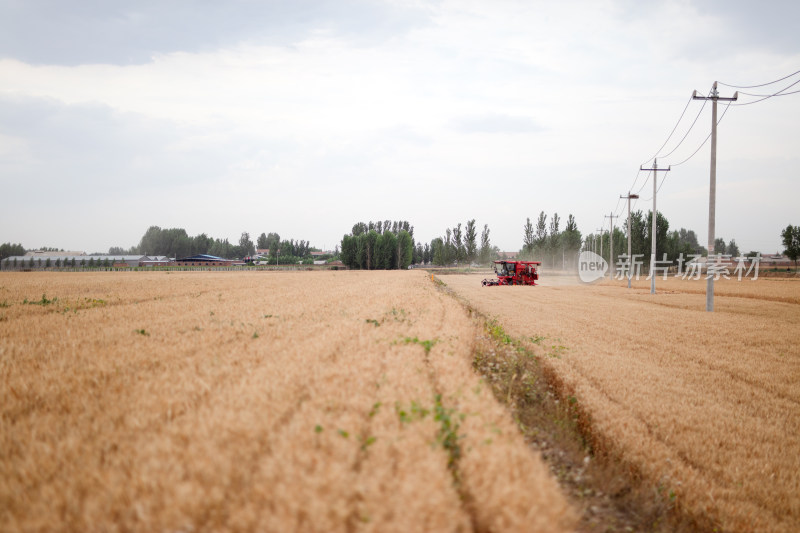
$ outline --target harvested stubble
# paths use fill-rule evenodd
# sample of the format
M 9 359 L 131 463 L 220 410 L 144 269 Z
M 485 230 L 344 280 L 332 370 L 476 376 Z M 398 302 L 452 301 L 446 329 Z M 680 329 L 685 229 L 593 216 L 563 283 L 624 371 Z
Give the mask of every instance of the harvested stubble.
M 478 325 L 455 300 L 440 293 L 422 272 L 252 273 L 161 273 L 0 274 L 0 379 L 0 529 L 6 531 L 85 530 L 120 531 L 187 530 L 278 531 L 559 531 L 574 526 L 574 515 L 540 457 L 530 452 L 509 416 L 469 367 Z
M 622 286 L 480 287 L 480 276 L 452 276 L 443 279 L 480 311 L 495 317 L 517 338 L 546 337 L 528 346 L 542 355 L 541 359 L 553 372 L 562 385 L 562 394 L 575 397 L 597 452 L 618 459 L 658 492 L 661 498 L 701 526 L 724 531 L 795 531 L 800 521 L 800 342 L 800 281 L 718 281 L 714 313 L 705 313 L 705 297 L 697 283 L 680 280 L 658 285 L 663 292 L 651 295 L 648 287 L 628 290 Z M 758 299 L 758 286 L 764 291 L 764 299 Z

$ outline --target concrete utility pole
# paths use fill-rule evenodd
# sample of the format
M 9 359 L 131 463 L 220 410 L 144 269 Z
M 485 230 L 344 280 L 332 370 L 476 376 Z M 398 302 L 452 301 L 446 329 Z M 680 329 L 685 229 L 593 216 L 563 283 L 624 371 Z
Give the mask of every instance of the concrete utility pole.
M 603 228 L 595 230 L 598 232 L 600 241 L 600 254 L 599 254 L 602 258 L 603 254 L 603 238 L 602 232 L 604 231 L 601 229 Z
M 630 206 L 630 200 L 639 198 L 638 194 L 631 194 L 629 190 L 628 196 L 620 196 L 620 198 L 627 198 L 627 214 L 628 212 L 627 221 L 627 230 L 628 250 L 627 250 L 629 266 L 628 273 L 628 288 L 631 288 L 631 283 L 632 269 L 633 265 L 631 255 L 631 229 Z
M 658 169 L 657 164 L 657 159 L 654 159 L 653 168 L 649 169 L 640 168 L 641 171 L 647 170 L 653 172 L 653 207 L 652 218 L 651 241 L 651 256 L 650 267 L 651 289 L 651 294 L 655 294 L 655 273 L 656 249 L 657 212 L 656 207 L 657 181 L 657 171 L 670 171 L 670 167 L 663 169 Z
M 692 98 L 696 100 L 712 100 L 712 106 L 711 158 L 710 169 L 709 221 L 708 240 L 708 262 L 714 254 L 715 234 L 715 207 L 716 185 L 716 164 L 717 142 L 717 101 L 736 101 L 738 98 L 738 91 L 734 93 L 734 96 L 729 98 L 720 98 L 717 89 L 717 82 L 715 81 L 712 88 L 711 96 L 707 97 L 697 96 L 697 90 L 693 92 Z M 713 276 L 707 275 L 707 295 L 706 308 L 707 312 L 713 312 L 714 302 L 714 281 Z
M 613 219 L 616 218 L 612 211 L 610 215 L 605 215 L 605 218 L 610 218 L 610 256 L 609 260 L 610 270 L 610 278 L 613 279 L 615 272 L 615 264 L 613 260 L 613 230 L 614 228 L 613 223 Z

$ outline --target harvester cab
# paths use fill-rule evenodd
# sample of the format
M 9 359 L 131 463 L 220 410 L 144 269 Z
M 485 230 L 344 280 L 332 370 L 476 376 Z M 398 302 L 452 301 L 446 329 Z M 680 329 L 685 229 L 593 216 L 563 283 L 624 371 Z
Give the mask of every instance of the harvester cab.
M 536 280 L 538 280 L 538 267 L 542 263 L 537 261 L 494 261 L 494 270 L 497 275 L 497 279 L 485 279 L 481 282 L 483 286 L 513 285 L 536 285 Z

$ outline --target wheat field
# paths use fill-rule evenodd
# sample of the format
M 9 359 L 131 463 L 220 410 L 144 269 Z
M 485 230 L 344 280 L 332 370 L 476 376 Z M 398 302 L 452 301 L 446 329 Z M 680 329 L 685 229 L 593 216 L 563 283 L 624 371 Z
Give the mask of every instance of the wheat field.
M 541 458 L 527 447 L 512 419 L 469 365 L 480 323 L 422 272 L 174 273 L 0 273 L 0 531 L 569 531 L 576 518 Z
M 512 335 L 525 341 L 560 382 L 562 395 L 579 406 L 585 431 L 590 435 L 596 452 L 621 462 L 663 498 L 710 530 L 796 532 L 800 521 L 800 289 L 800 280 L 721 280 L 716 283 L 715 313 L 705 312 L 705 281 L 657 280 L 657 294 L 651 296 L 648 281 L 641 281 L 629 290 L 622 281 L 588 286 L 543 280 L 539 287 L 480 287 L 480 276 L 443 276 L 447 285 L 481 312 L 495 318 Z

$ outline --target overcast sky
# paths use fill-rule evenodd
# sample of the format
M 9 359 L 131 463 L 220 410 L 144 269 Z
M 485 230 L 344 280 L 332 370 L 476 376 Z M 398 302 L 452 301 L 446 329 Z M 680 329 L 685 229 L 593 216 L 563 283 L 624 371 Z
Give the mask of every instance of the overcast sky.
M 575 216 L 583 235 L 596 231 L 611 212 L 625 214 L 619 195 L 642 188 L 636 209 L 651 209 L 652 184 L 637 168 L 650 165 L 696 90 L 705 96 L 715 80 L 740 87 L 766 83 L 800 70 L 800 2 L 591 0 L 586 2 L 520 1 L 217 1 L 0 0 L 0 241 L 94 252 L 135 245 L 149 226 L 176 227 L 237 242 L 241 233 L 273 232 L 331 250 L 358 220 L 405 219 L 415 226 L 415 239 L 426 242 L 470 218 L 490 226 L 492 242 L 504 250 L 520 250 L 526 216 L 535 221 L 540 211 Z M 782 227 L 800 223 L 800 93 L 728 109 L 719 127 L 716 236 L 735 240 L 743 250 L 778 251 Z M 668 172 L 656 200 L 673 228 L 694 228 L 703 244 L 707 240 L 710 142 L 692 158 Z M 659 167 L 681 163 L 696 150 L 711 130 L 710 105 L 692 101 L 672 138 L 660 152 Z M 800 80 L 797 74 L 777 84 L 743 91 L 768 95 Z M 699 114 L 697 123 L 680 146 L 668 157 Z M 736 89 L 720 85 L 720 96 L 731 96 Z M 758 99 L 740 95 L 740 103 Z

